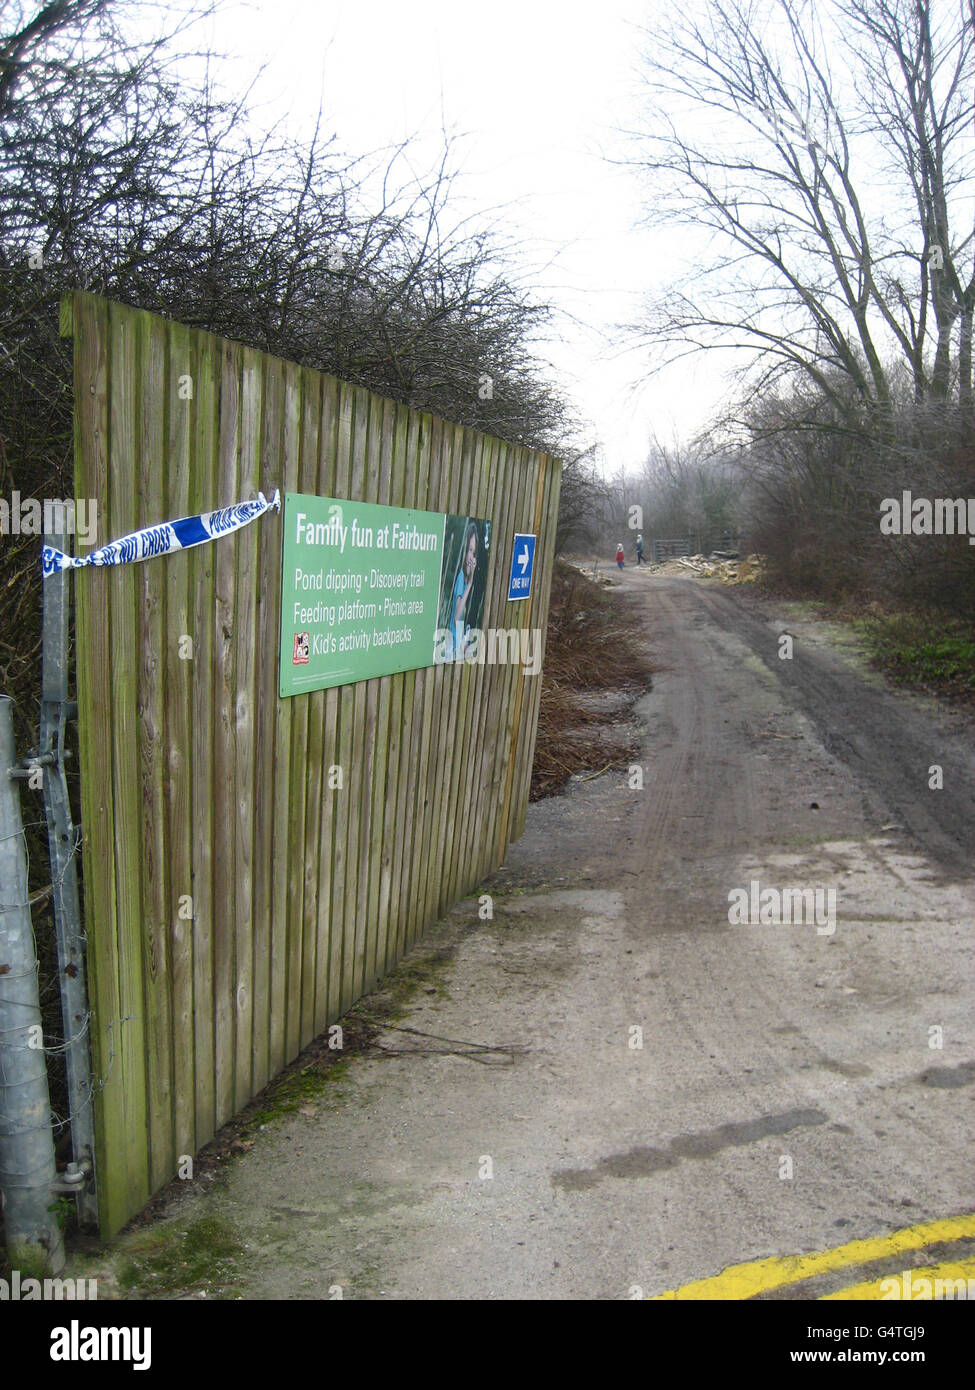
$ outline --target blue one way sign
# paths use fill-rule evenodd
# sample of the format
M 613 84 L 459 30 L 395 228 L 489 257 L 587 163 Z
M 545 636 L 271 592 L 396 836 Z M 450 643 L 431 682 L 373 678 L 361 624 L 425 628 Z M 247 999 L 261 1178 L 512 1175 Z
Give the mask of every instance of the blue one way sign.
M 526 599 L 530 596 L 536 539 L 535 534 L 515 534 L 508 594 L 508 601 Z

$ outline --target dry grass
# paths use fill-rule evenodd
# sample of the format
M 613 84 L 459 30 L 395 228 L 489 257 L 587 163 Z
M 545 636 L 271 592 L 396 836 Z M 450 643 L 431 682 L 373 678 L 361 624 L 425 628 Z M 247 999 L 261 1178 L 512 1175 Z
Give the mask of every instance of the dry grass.
M 623 748 L 617 739 L 610 744 L 600 736 L 611 725 L 618 725 L 622 716 L 619 707 L 600 711 L 584 698 L 602 692 L 624 692 L 630 705 L 649 685 L 652 666 L 647 655 L 644 630 L 638 611 L 626 595 L 599 587 L 572 566 L 558 560 L 553 578 L 537 736 L 531 787 L 532 801 L 558 793 L 572 775 L 630 761 L 636 742 L 631 738 Z M 573 736 L 589 730 L 591 738 Z

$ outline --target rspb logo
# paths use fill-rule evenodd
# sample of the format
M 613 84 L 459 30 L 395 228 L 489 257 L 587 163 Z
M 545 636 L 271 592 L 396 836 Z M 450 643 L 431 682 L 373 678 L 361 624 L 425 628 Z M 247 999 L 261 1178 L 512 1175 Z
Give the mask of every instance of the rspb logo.
M 296 633 L 294 637 L 293 666 L 309 664 L 310 644 L 310 635 L 308 632 Z

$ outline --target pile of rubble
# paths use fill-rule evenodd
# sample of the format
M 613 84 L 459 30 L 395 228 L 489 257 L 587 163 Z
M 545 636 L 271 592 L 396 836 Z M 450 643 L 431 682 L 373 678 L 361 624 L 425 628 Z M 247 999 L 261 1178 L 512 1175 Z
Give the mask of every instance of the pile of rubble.
M 647 562 L 640 566 L 627 561 L 627 571 L 673 577 L 688 577 L 716 578 L 722 583 L 732 585 L 750 583 L 760 578 L 764 570 L 765 558 L 759 554 L 753 554 L 741 560 L 736 554 L 714 552 L 709 556 L 700 555 L 672 557 L 658 563 Z M 616 575 L 615 566 L 610 569 L 598 569 L 598 563 L 574 560 L 566 562 L 600 587 L 617 587 L 620 582 Z
M 699 577 L 716 578 L 722 583 L 734 585 L 753 582 L 762 575 L 765 557 L 754 553 L 743 560 L 716 552 L 707 557 L 701 555 L 678 557 L 668 563 L 666 569 L 670 574 L 690 573 Z

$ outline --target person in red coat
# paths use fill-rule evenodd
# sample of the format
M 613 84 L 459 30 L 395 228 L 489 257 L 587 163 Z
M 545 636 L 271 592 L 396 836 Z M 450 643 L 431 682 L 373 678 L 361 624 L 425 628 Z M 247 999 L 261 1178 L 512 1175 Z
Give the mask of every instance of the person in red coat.
M 621 571 L 624 567 L 625 555 L 623 544 L 619 542 L 616 553 L 616 561 L 618 566 Z

